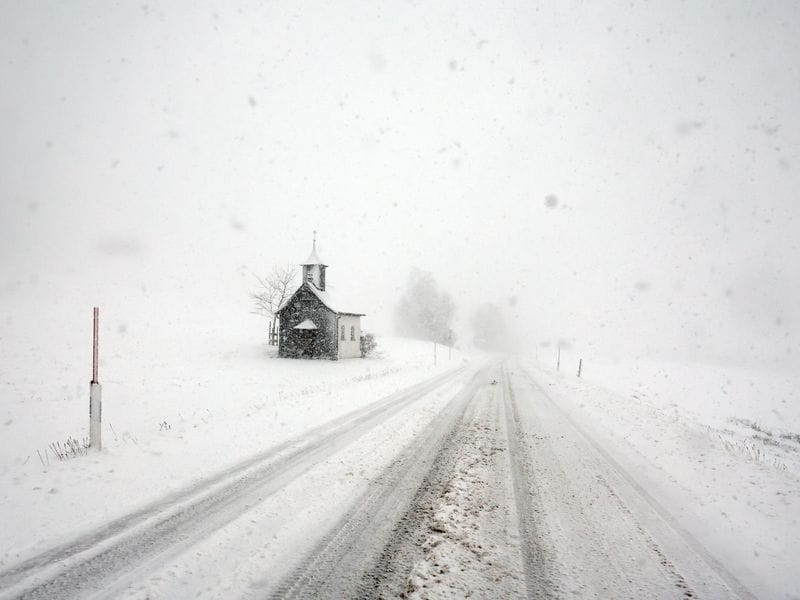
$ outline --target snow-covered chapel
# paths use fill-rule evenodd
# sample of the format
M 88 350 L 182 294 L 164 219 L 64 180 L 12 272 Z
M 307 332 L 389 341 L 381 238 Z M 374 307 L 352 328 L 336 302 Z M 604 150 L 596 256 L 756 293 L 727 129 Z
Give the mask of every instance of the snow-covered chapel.
M 332 359 L 361 357 L 361 318 L 363 314 L 344 310 L 332 296 L 326 285 L 326 270 L 328 266 L 319 257 L 317 253 L 315 235 L 310 256 L 302 265 L 302 282 L 300 286 L 277 311 L 279 322 L 279 356 L 297 358 L 325 358 Z

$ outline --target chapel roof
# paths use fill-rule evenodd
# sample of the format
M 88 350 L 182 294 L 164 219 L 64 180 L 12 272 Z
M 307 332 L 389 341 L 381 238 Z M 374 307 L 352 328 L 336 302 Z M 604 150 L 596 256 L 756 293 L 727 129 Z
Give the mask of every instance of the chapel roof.
M 342 310 L 342 306 L 345 305 L 337 295 L 332 293 L 328 290 L 323 291 L 318 289 L 312 282 L 304 281 L 298 288 L 279 308 L 276 312 L 280 312 L 289 305 L 300 290 L 305 288 L 311 291 L 322 303 L 326 307 L 335 313 L 342 315 L 364 316 L 364 313 L 356 312 L 348 310 Z

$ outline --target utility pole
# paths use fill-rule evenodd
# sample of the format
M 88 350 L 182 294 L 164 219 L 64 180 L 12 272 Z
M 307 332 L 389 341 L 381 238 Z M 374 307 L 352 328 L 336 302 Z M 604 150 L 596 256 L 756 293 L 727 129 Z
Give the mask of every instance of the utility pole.
M 93 356 L 92 379 L 90 383 L 90 447 L 98 451 L 102 449 L 101 434 L 102 406 L 101 397 L 101 386 L 99 382 L 98 372 L 99 352 L 99 307 L 93 307 Z
M 578 379 L 579 378 L 581 377 L 582 367 L 582 357 L 579 361 L 577 375 Z

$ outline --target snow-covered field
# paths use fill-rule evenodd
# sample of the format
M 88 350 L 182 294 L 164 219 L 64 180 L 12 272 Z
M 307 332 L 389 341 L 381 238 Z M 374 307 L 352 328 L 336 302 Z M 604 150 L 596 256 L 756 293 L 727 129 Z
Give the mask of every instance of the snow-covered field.
M 647 361 L 585 364 L 582 378 L 531 360 L 526 363 L 554 399 L 601 444 L 630 475 L 748 587 L 764 598 L 797 598 L 800 580 L 795 566 L 800 549 L 800 374 L 783 371 L 757 370 L 698 364 L 690 365 Z
M 257 319 L 233 330 L 200 311 L 182 317 L 176 309 L 166 313 L 174 320 L 159 325 L 157 308 L 139 322 L 102 319 L 100 376 L 104 403 L 103 451 L 58 462 L 48 444 L 88 435 L 89 328 L 64 323 L 63 307 L 28 330 L 6 319 L 0 365 L 0 515 L 0 567 L 8 568 L 140 510 L 151 521 L 209 502 L 231 502 L 230 509 L 201 512 L 209 522 L 179 529 L 158 549 L 103 594 L 133 597 L 229 593 L 239 595 L 274 588 L 335 523 L 348 523 L 346 512 L 366 501 L 365 515 L 397 457 L 422 448 L 438 453 L 437 447 L 418 442 L 426 430 L 445 434 L 444 410 L 475 369 L 397 399 L 398 408 L 361 425 L 354 421 L 341 431 L 329 425 L 302 450 L 290 476 L 263 477 L 272 464 L 265 452 L 379 400 L 467 363 L 465 355 L 440 349 L 435 366 L 431 344 L 381 337 L 378 356 L 364 360 L 304 361 L 279 359 L 261 340 Z M 523 422 L 534 448 L 548 438 L 565 473 L 571 468 L 552 432 L 561 426 L 556 410 L 563 410 L 593 441 L 599 457 L 580 465 L 595 494 L 606 494 L 591 477 L 594 463 L 629 480 L 627 500 L 663 510 L 662 518 L 715 569 L 728 572 L 760 598 L 792 598 L 800 584 L 793 562 L 800 553 L 800 401 L 800 376 L 787 372 L 648 362 L 585 363 L 582 378 L 530 359 L 520 361 L 555 404 L 536 408 L 553 421 L 537 432 L 537 417 Z M 401 572 L 398 586 L 419 586 L 447 560 L 458 566 L 441 584 L 451 590 L 464 584 L 458 577 L 461 549 L 483 544 L 494 516 L 473 505 L 489 479 L 507 471 L 501 460 L 491 472 L 466 449 L 482 450 L 477 442 L 453 448 L 462 478 L 428 502 L 434 525 L 446 516 L 458 530 L 426 533 L 438 550 L 418 558 L 408 583 Z M 539 540 L 567 562 L 554 563 L 562 589 L 590 590 L 598 581 L 575 573 L 603 572 L 605 559 L 619 562 L 624 553 L 590 557 L 580 553 L 593 545 L 580 532 L 602 530 L 601 523 L 585 521 L 594 509 L 589 496 L 558 514 L 559 496 L 577 482 L 555 481 L 546 461 L 530 471 L 531 484 L 550 505 L 552 536 Z M 470 426 L 461 433 L 487 434 L 488 453 L 501 452 L 505 434 L 490 423 L 488 429 Z M 521 403 L 536 402 L 519 373 L 511 378 Z M 123 537 L 141 531 L 155 537 L 159 529 L 134 521 L 124 524 Z M 266 491 L 248 488 L 247 470 L 253 458 Z M 573 436 L 576 474 L 586 444 Z M 514 530 L 512 518 L 495 522 L 494 528 Z M 489 553 L 477 568 L 486 582 Z M 201 331 L 187 326 L 189 317 L 205 324 Z M 619 481 L 607 495 L 610 503 L 622 489 Z M 486 404 L 486 414 L 498 418 L 498 406 Z M 437 538 L 453 534 L 453 549 Z M 383 535 L 389 535 L 394 522 L 387 518 Z M 179 540 L 184 531 L 193 531 L 191 541 Z M 518 565 L 508 582 L 523 576 Z M 505 507 L 509 498 L 486 505 Z M 495 552 L 519 552 L 500 545 Z M 47 336 L 59 327 L 65 334 Z
M 125 326 L 116 323 L 101 330 L 100 380 L 103 386 L 103 451 L 59 462 L 48 447 L 50 443 L 88 436 L 88 372 L 87 331 L 74 335 L 82 344 L 63 344 L 67 337 L 3 346 L 0 361 L 0 510 L 4 525 L 0 530 L 0 566 L 7 566 L 192 484 L 309 429 L 461 363 L 463 357 L 454 351 L 451 358 L 441 348 L 434 367 L 432 344 L 379 337 L 378 357 L 337 361 L 303 361 L 280 359 L 252 333 L 246 336 L 199 333 L 192 338 L 169 339 L 155 326 L 143 326 L 132 336 Z

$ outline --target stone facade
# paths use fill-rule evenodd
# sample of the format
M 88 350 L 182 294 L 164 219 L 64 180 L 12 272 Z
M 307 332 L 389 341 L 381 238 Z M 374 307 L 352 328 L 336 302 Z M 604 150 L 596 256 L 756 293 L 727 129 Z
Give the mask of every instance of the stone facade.
M 312 284 L 304 282 L 301 287 L 287 304 L 279 313 L 279 356 L 294 358 L 325 358 L 338 359 L 337 328 L 337 314 L 327 307 L 323 303 L 307 286 Z M 308 318 L 318 327 L 312 330 L 299 330 L 294 328 Z

